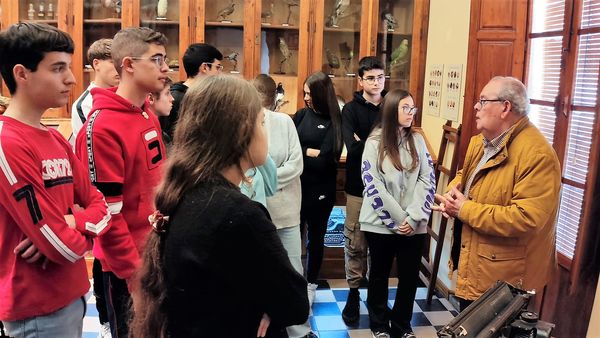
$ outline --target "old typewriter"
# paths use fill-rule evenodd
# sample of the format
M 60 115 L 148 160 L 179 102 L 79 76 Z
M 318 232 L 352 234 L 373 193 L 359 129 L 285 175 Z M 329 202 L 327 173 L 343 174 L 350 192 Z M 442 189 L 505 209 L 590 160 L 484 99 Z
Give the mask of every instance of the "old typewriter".
M 540 320 L 537 314 L 526 309 L 533 294 L 516 288 L 505 282 L 499 281 L 451 321 L 437 332 L 438 337 L 445 338 L 549 338 L 554 325 Z

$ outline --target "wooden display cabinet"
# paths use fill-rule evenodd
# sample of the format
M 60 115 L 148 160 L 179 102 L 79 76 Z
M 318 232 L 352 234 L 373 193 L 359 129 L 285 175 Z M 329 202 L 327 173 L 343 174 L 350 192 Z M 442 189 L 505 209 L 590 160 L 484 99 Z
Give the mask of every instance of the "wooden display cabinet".
M 291 115 L 295 113 L 298 107 L 302 105 L 302 96 L 297 96 L 298 88 L 302 86 L 303 80 L 306 76 L 308 49 L 306 45 L 308 41 L 309 1 L 299 0 L 262 0 L 257 3 L 256 13 L 258 25 L 257 34 L 260 34 L 259 44 L 256 43 L 254 76 L 262 73 L 269 74 L 277 84 L 281 84 L 285 91 L 284 102 L 279 110 Z
M 386 66 L 386 90 L 400 88 L 409 90 L 413 95 L 417 104 L 421 103 L 422 98 L 428 18 L 429 0 L 327 0 L 315 3 L 314 16 L 315 23 L 311 38 L 312 42 L 311 57 L 308 73 L 320 70 L 331 75 L 337 94 L 347 102 L 351 100 L 354 92 L 358 89 L 357 80 L 358 61 L 363 57 L 371 55 L 379 57 Z M 392 55 L 401 54 L 392 65 Z M 416 15 L 419 19 L 415 20 Z
M 236 74 L 250 80 L 260 73 L 267 73 L 284 86 L 287 103 L 281 110 L 291 115 L 303 105 L 303 84 L 308 75 L 319 70 L 331 74 L 337 93 L 348 102 L 357 88 L 357 69 L 359 60 L 366 55 L 376 55 L 386 63 L 388 77 L 386 88 L 408 88 L 419 105 L 422 99 L 426 42 L 423 36 L 427 31 L 429 0 L 151 0 L 121 0 L 119 9 L 114 0 L 1 0 L 0 24 L 4 27 L 14 22 L 29 20 L 29 3 L 36 10 L 43 1 L 47 12 L 49 2 L 53 4 L 54 18 L 39 18 L 35 12 L 33 21 L 47 22 L 69 33 L 74 39 L 76 46 L 72 67 L 77 81 L 73 91 L 70 104 L 84 91 L 93 76 L 85 56 L 90 44 L 99 38 L 112 37 L 120 28 L 141 26 L 150 27 L 168 36 L 167 56 L 170 60 L 170 76 L 174 81 L 186 79 L 181 58 L 190 43 L 203 42 L 215 45 L 224 55 L 224 73 Z M 70 110 L 65 107 L 50 113 L 56 117 L 69 117 Z M 397 22 L 390 30 L 386 23 L 384 14 L 389 14 Z M 393 55 L 396 50 L 402 57 L 393 63 Z M 397 50 L 404 44 L 407 50 Z M 1 93 L 8 94 L 5 87 Z M 336 10 L 336 3 L 342 4 Z
M 0 0 L 1 11 L 0 16 L 1 24 L 2 29 L 6 29 L 10 24 L 18 22 L 30 22 L 45 23 L 59 28 L 64 31 L 68 31 L 67 18 L 68 7 L 70 0 Z M 44 117 L 62 117 L 69 116 L 69 110 L 67 106 L 50 109 L 45 113 Z M 2 94 L 9 97 L 9 92 L 4 83 L 2 85 Z

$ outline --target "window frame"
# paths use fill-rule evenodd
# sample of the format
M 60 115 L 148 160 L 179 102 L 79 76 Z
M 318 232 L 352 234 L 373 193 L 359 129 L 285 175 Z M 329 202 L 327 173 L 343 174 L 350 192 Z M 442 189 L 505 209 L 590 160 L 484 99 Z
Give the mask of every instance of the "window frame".
M 562 36 L 562 46 L 560 76 L 558 94 L 553 102 L 532 99 L 530 103 L 553 108 L 556 116 L 553 139 L 553 146 L 561 164 L 561 184 L 579 188 L 584 191 L 576 240 L 572 259 L 557 250 L 558 263 L 563 267 L 572 272 L 576 279 L 586 261 L 589 261 L 589 255 L 598 250 L 598 243 L 589 243 L 587 233 L 593 233 L 591 217 L 598 170 L 600 138 L 600 130 L 598 121 L 600 100 L 597 89 L 595 107 L 583 106 L 574 106 L 573 101 L 573 96 L 575 89 L 577 70 L 578 53 L 581 36 L 600 32 L 600 26 L 580 29 L 583 6 L 583 1 L 575 0 L 565 0 L 564 26 L 561 31 L 556 30 L 532 33 L 534 0 L 529 3 L 528 27 L 526 36 L 527 40 L 527 46 L 524 67 L 524 79 L 528 81 L 532 39 Z M 580 111 L 591 112 L 595 113 L 592 137 L 588 161 L 587 176 L 584 184 L 564 177 L 565 171 L 565 164 L 572 114 L 574 110 Z M 600 85 L 596 88 L 600 90 Z

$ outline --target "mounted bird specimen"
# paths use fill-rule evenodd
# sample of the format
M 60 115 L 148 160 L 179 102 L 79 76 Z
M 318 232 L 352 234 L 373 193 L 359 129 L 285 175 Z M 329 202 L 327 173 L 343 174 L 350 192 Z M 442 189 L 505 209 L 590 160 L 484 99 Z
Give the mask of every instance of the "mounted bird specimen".
M 299 0 L 283 0 L 283 1 L 288 7 L 288 15 L 286 20 L 284 24 L 287 25 L 289 25 L 291 14 L 291 8 L 294 7 L 299 7 L 300 3 L 299 4 Z
M 352 49 L 345 40 L 344 42 L 339 44 L 340 55 L 340 59 L 342 60 L 344 64 L 344 68 L 347 74 L 349 71 L 349 67 L 354 55 L 354 51 Z
M 235 4 L 232 0 L 229 5 L 225 7 L 218 12 L 217 21 L 223 21 L 227 20 L 227 17 L 232 14 L 235 10 Z
M 102 5 L 107 8 L 114 8 L 114 9 L 117 14 L 120 14 L 121 12 L 122 1 L 120 0 L 100 0 L 102 1 Z
M 402 65 L 407 63 L 408 61 L 409 51 L 408 40 L 404 38 L 401 42 L 400 46 L 393 51 L 391 57 L 391 61 L 390 66 L 392 67 Z
M 280 65 L 279 74 L 286 74 L 283 70 L 283 64 L 288 61 L 291 57 L 291 52 L 284 38 L 285 37 L 279 37 L 279 48 L 282 55 L 282 60 L 281 58 Z
M 277 85 L 276 90 L 276 96 L 273 111 L 280 111 L 281 108 L 289 102 L 288 100 L 284 100 L 284 95 L 285 91 L 281 82 L 280 81 Z
M 327 61 L 330 68 L 331 69 L 330 74 L 334 73 L 333 69 L 339 69 L 340 67 L 340 61 L 337 55 L 327 48 L 325 48 Z
M 273 10 L 274 4 L 275 3 L 271 2 L 268 8 L 262 11 L 261 14 L 261 20 L 263 23 L 270 19 L 271 18 L 273 14 Z
M 338 27 L 338 23 L 339 19 L 347 16 L 348 10 L 350 6 L 350 0 L 336 0 L 333 8 L 331 14 L 327 18 L 325 23 L 327 27 Z
M 226 56 L 224 58 L 232 62 L 233 66 L 233 72 L 237 72 L 237 68 L 238 62 L 237 58 L 239 55 L 239 53 L 235 51 Z
M 382 17 L 383 21 L 385 24 L 387 29 L 390 30 L 394 30 L 397 26 L 397 21 L 393 16 L 391 13 L 387 12 L 388 13 L 384 13 Z

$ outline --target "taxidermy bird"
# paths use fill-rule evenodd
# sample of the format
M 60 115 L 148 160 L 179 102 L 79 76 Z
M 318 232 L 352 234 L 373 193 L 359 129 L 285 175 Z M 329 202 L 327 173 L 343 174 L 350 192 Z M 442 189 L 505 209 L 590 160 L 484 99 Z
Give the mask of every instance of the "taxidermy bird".
M 344 43 L 339 44 L 340 55 L 340 59 L 343 61 L 344 65 L 344 69 L 348 72 L 351 61 L 352 60 L 354 55 L 353 51 L 350 47 L 346 41 L 342 42 Z
M 279 48 L 281 52 L 282 56 L 282 58 L 280 62 L 280 73 L 283 74 L 282 68 L 284 63 L 290 59 L 291 57 L 291 53 L 288 46 L 283 37 L 279 37 Z
M 284 87 L 283 89 L 283 85 L 280 81 L 277 85 L 276 90 L 276 101 L 278 100 L 282 100 L 284 96 L 285 92 Z
M 326 53 L 326 57 L 329 65 L 331 69 L 331 73 L 333 73 L 333 69 L 337 69 L 340 68 L 340 62 L 338 56 L 333 53 L 332 51 L 327 48 L 325 49 Z
M 239 55 L 239 53 L 235 51 L 226 56 L 224 58 L 232 62 L 233 64 L 233 71 L 237 71 L 237 65 L 238 63 L 237 58 Z
M 283 0 L 283 2 L 287 4 L 288 8 L 288 15 L 285 24 L 289 24 L 289 22 L 291 15 L 291 7 L 298 7 L 299 5 L 299 0 Z
M 280 81 L 277 85 L 276 90 L 276 96 L 273 111 L 280 111 L 280 109 L 286 104 L 290 102 L 286 100 L 284 100 L 284 91 L 285 93 L 283 86 L 281 82 Z
M 383 14 L 383 20 L 385 23 L 388 30 L 393 30 L 397 25 L 397 20 L 393 17 L 391 13 L 388 12 Z
M 269 8 L 265 9 L 267 10 L 262 11 L 261 16 L 262 21 L 264 22 L 272 17 L 274 4 L 275 3 L 271 2 Z
M 226 20 L 226 18 L 234 12 L 235 8 L 235 4 L 232 0 L 229 5 L 218 12 L 217 20 Z
M 333 27 L 337 26 L 338 20 L 346 16 L 347 16 L 347 11 L 350 5 L 350 1 L 348 0 L 336 0 L 331 13 L 327 18 L 326 23 L 325 23 L 327 27 Z
M 393 68 L 393 66 L 405 64 L 407 62 L 409 46 L 408 45 L 408 41 L 407 39 L 403 39 L 399 47 L 395 49 L 392 53 L 391 58 L 391 62 L 390 64 Z
M 102 5 L 107 8 L 114 8 L 116 13 L 120 13 L 121 11 L 121 0 L 102 0 Z

